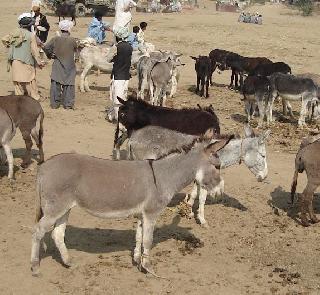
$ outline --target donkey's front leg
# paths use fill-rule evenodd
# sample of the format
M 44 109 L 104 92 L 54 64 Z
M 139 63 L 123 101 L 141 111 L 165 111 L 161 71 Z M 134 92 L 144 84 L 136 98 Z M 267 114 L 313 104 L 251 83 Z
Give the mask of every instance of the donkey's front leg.
M 194 217 L 193 208 L 194 202 L 199 193 L 200 189 L 200 186 L 196 183 L 194 183 L 191 193 L 188 195 L 186 195 L 185 202 L 190 208 L 190 212 L 189 217 L 192 218 Z
M 208 227 L 208 225 L 205 219 L 204 214 L 204 208 L 207 196 L 207 191 L 205 189 L 201 188 L 200 187 L 199 203 L 198 214 L 198 218 L 200 222 L 201 225 L 205 227 Z
M 300 117 L 298 121 L 298 123 L 299 127 L 303 127 L 306 126 L 305 119 L 307 111 L 307 102 L 309 101 L 305 100 L 302 100 L 301 110 L 300 113 Z
M 142 231 L 142 221 L 140 218 L 137 223 L 136 236 L 136 245 L 134 251 L 133 258 L 133 262 L 137 265 L 139 266 L 141 263 L 141 255 L 143 234 Z
M 142 229 L 143 235 L 143 254 L 141 258 L 140 271 L 144 271 L 149 273 L 154 274 L 154 273 L 151 268 L 150 253 L 153 241 L 153 236 L 154 228 L 158 214 L 154 213 L 155 214 L 144 214 L 143 217 L 143 225 Z

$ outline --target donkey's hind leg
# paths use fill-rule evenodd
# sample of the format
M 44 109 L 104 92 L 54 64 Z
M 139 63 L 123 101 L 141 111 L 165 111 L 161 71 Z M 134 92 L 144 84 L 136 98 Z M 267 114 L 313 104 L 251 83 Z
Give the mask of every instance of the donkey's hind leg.
M 140 265 L 141 261 L 142 240 L 143 239 L 142 226 L 142 221 L 140 218 L 137 223 L 136 236 L 136 245 L 134 250 L 133 259 L 134 263 L 138 265 Z
M 35 142 L 39 150 L 39 163 L 45 162 L 44 161 L 44 156 L 43 147 L 42 138 L 40 138 L 43 135 L 39 133 L 43 132 L 36 128 L 38 127 L 36 125 L 31 131 L 31 135 Z M 40 137 L 39 136 L 40 134 Z
M 26 152 L 21 165 L 22 168 L 27 168 L 28 166 L 31 162 L 31 151 L 33 143 L 32 144 L 31 134 L 31 130 L 25 129 L 27 130 L 21 130 L 22 136 L 25 142 L 26 148 Z
M 70 210 L 68 210 L 65 214 L 56 221 L 55 226 L 55 227 L 52 233 L 52 237 L 60 253 L 63 262 L 67 267 L 71 266 L 71 263 L 67 248 L 64 241 L 66 225 L 69 217 Z
M 5 152 L 7 158 L 9 170 L 8 173 L 8 177 L 9 179 L 13 179 L 14 167 L 14 162 L 13 157 L 12 150 L 10 146 L 10 143 L 6 143 L 2 145 Z
M 158 215 L 157 213 L 153 214 L 144 214 L 143 217 L 143 229 L 142 227 L 143 235 L 143 254 L 141 259 L 140 270 L 143 271 L 150 272 L 148 273 L 154 274 L 151 268 L 150 254 L 151 246 L 152 248 L 153 238 L 154 228 Z
M 50 231 L 54 225 L 56 221 L 56 218 L 52 218 L 44 216 L 40 219 L 40 220 L 35 226 L 33 235 L 32 236 L 31 260 L 31 267 L 32 275 L 35 276 L 39 276 L 40 256 L 40 245 L 41 241 L 45 234 L 45 233 Z

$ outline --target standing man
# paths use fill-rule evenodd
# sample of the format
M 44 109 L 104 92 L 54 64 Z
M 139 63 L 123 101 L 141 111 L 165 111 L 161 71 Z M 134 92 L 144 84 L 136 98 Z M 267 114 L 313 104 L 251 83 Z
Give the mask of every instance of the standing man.
M 93 19 L 89 25 L 88 32 L 88 37 L 90 37 L 94 39 L 97 43 L 98 44 L 102 44 L 106 37 L 106 31 L 111 31 L 110 25 L 109 23 L 105 23 L 102 21 L 103 13 L 100 11 L 96 11 L 94 15 Z
M 35 35 L 31 31 L 34 24 L 34 19 L 30 13 L 24 13 L 18 17 L 19 29 L 13 33 L 3 38 L 3 43 L 10 48 L 9 49 L 8 63 L 12 70 L 12 77 L 15 91 L 15 95 L 25 95 L 25 93 L 37 100 L 41 99 L 40 98 L 36 81 L 36 67 L 42 68 L 45 64 L 41 61 Z M 8 70 L 10 70 L 9 66 Z
M 132 0 L 117 0 L 115 10 L 115 20 L 113 26 L 113 31 L 118 30 L 116 29 L 124 27 L 128 28 L 128 32 L 129 31 L 131 23 L 132 17 L 131 10 L 132 8 L 137 6 L 136 2 Z
M 35 20 L 35 24 L 34 27 L 36 35 L 42 43 L 45 43 L 47 40 L 48 35 L 50 28 L 50 26 L 45 15 L 43 15 L 40 11 L 40 5 L 39 1 L 33 1 L 32 6 L 32 16 L 33 16 Z
M 57 36 L 53 38 L 44 46 L 44 50 L 48 58 L 55 59 L 52 66 L 50 96 L 50 102 L 51 108 L 56 109 L 62 104 L 65 109 L 74 109 L 75 91 L 75 87 L 76 67 L 74 59 L 74 54 L 77 48 L 76 40 L 69 35 L 73 26 L 73 22 L 69 20 L 61 20 L 59 26 L 61 32 L 61 36 Z
M 116 97 L 119 97 L 125 100 L 127 99 L 127 95 L 129 80 L 131 77 L 130 73 L 131 61 L 132 54 L 133 48 L 126 40 L 129 35 L 129 31 L 127 27 L 118 27 L 114 32 L 116 39 L 117 43 L 114 48 L 114 55 L 111 61 L 113 61 L 113 68 L 111 76 L 110 94 L 110 98 L 112 102 L 113 106 L 113 114 L 110 114 L 110 121 L 118 121 L 118 116 L 119 102 Z

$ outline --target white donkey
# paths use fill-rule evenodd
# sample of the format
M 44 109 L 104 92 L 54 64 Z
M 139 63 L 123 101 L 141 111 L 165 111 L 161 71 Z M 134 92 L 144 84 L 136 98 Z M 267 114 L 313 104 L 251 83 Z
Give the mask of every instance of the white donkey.
M 115 53 L 115 47 L 103 46 L 86 46 L 81 50 L 80 55 L 80 61 L 83 67 L 82 72 L 80 76 L 80 91 L 83 92 L 90 91 L 89 83 L 88 78 L 89 73 L 92 68 L 95 68 L 104 72 L 108 74 L 111 74 L 113 66 L 113 62 L 111 61 Z M 134 50 L 132 54 L 131 64 L 132 68 L 136 68 L 136 66 L 139 60 L 144 54 L 138 50 Z M 149 52 L 155 48 L 153 47 L 148 47 L 145 51 Z
M 53 157 L 40 166 L 37 177 L 37 190 L 38 194 L 37 205 L 36 223 L 32 239 L 31 262 L 31 269 L 34 276 L 39 273 L 40 259 L 39 255 L 40 243 L 46 232 L 53 229 L 52 236 L 65 264 L 70 266 L 70 258 L 64 240 L 66 225 L 71 208 L 78 205 L 91 214 L 103 218 L 118 218 L 136 214 L 140 216 L 138 223 L 136 235 L 136 245 L 133 258 L 139 269 L 152 273 L 150 269 L 150 251 L 152 246 L 154 227 L 159 216 L 175 194 L 195 180 L 210 192 L 221 182 L 220 171 L 216 167 L 221 164 L 215 154 L 228 143 L 229 139 L 210 144 L 208 139 L 203 141 L 198 141 L 185 148 L 185 152 L 169 154 L 156 161 L 116 161 L 101 159 L 90 156 L 75 154 L 60 154 Z M 213 131 L 206 133 L 206 138 L 211 138 Z
M 218 153 L 221 164 L 221 168 L 226 168 L 232 165 L 243 162 L 256 177 L 259 182 L 266 178 L 268 171 L 267 164 L 265 142 L 271 131 L 265 131 L 261 136 L 256 136 L 250 126 L 245 126 L 245 133 L 246 137 L 243 139 L 233 139 L 222 149 Z M 128 151 L 129 159 L 157 159 L 171 150 L 179 150 L 185 145 L 190 143 L 197 138 L 196 136 L 184 134 L 171 130 L 162 128 L 157 126 L 148 126 L 141 129 L 134 131 L 128 142 Z M 185 200 L 191 206 L 191 212 L 190 216 L 194 216 L 192 209 L 196 197 L 199 196 L 199 200 L 198 219 L 203 226 L 208 226 L 204 216 L 204 207 L 207 196 L 207 191 L 196 182 L 191 193 Z M 223 194 L 224 188 L 224 180 L 216 187 L 215 192 L 212 196 Z

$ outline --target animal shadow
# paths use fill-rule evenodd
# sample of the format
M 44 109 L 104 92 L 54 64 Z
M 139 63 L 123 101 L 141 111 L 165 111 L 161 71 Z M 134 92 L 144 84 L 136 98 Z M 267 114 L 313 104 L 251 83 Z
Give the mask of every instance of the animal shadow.
M 247 207 L 246 207 L 242 204 L 235 198 L 226 194 L 222 195 L 224 196 L 214 198 L 210 197 L 207 198 L 206 203 L 207 205 L 211 205 L 220 204 L 224 206 L 224 207 L 233 208 L 237 209 L 241 211 L 247 211 Z
M 188 91 L 192 93 L 196 93 L 196 85 L 190 85 L 187 89 Z
M 81 228 L 68 225 L 66 229 L 65 242 L 68 249 L 73 249 L 78 251 L 97 254 L 118 252 L 122 251 L 133 250 L 135 246 L 135 230 L 129 229 L 122 230 L 116 229 L 88 228 Z M 181 218 L 178 214 L 173 219 L 171 224 L 156 228 L 154 232 L 154 246 L 162 242 L 172 239 L 179 241 L 183 241 L 189 239 L 197 239 L 190 231 L 192 228 L 179 226 Z M 58 250 L 55 246 L 50 234 L 49 232 L 45 236 L 44 241 L 47 246 L 47 250 L 41 253 L 41 257 L 44 258 L 50 256 L 58 262 L 63 264 Z
M 280 209 L 286 212 L 289 217 L 295 221 L 295 222 L 300 223 L 298 219 L 298 208 L 297 204 L 291 204 L 291 194 L 290 192 L 286 192 L 281 186 L 277 186 L 270 194 L 271 198 L 272 199 L 268 201 L 268 205 L 274 209 L 275 215 L 277 211 L 276 209 Z
M 245 124 L 246 122 L 247 124 L 247 117 L 245 115 L 239 114 L 232 114 L 231 117 L 231 119 L 239 123 Z

